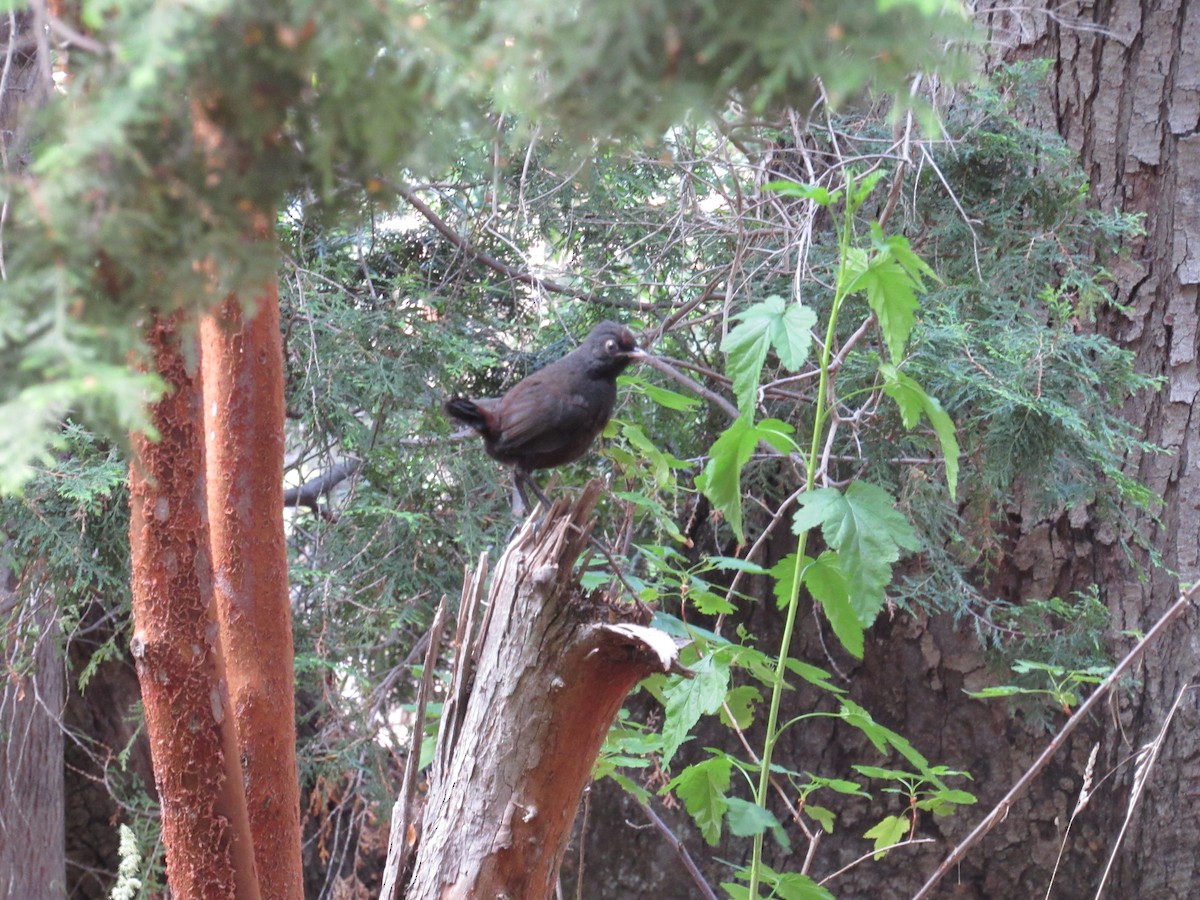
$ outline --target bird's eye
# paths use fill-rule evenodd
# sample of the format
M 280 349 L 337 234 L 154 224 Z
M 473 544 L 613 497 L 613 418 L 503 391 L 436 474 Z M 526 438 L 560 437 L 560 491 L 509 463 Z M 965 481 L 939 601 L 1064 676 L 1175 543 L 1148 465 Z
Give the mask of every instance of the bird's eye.
M 617 348 L 617 343 L 614 339 L 607 339 L 604 346 L 607 353 L 612 354 L 616 352 Z

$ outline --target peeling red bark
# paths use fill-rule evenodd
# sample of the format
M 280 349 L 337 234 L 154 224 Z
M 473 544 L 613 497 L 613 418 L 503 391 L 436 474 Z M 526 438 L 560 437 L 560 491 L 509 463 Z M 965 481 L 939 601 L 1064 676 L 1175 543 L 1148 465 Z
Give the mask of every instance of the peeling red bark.
M 135 434 L 130 477 L 132 585 L 134 621 L 132 647 L 140 682 L 161 812 L 168 878 L 176 898 L 236 897 L 251 900 L 259 896 L 242 783 L 237 737 L 224 681 L 221 645 L 214 612 L 205 486 L 203 413 L 199 377 L 186 363 L 197 356 L 182 351 L 182 330 L 156 317 L 146 336 L 158 371 L 171 391 L 152 409 L 152 422 L 162 438 L 157 442 Z
M 247 320 L 233 297 L 203 320 L 201 329 L 208 500 L 215 594 L 226 663 L 225 671 L 240 741 L 250 826 L 264 898 L 297 898 L 303 895 L 298 777 L 295 749 L 293 646 L 288 588 L 287 553 L 282 524 L 284 436 L 283 370 L 277 286 L 273 280 L 258 297 L 252 318 Z

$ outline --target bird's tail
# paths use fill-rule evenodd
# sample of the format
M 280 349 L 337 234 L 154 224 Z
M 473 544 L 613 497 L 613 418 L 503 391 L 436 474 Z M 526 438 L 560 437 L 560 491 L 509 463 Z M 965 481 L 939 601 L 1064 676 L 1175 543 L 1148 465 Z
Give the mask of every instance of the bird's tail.
M 464 397 L 452 397 L 444 402 L 443 409 L 447 415 L 462 422 L 481 433 L 486 433 L 488 429 L 487 421 L 483 411 L 477 403 Z

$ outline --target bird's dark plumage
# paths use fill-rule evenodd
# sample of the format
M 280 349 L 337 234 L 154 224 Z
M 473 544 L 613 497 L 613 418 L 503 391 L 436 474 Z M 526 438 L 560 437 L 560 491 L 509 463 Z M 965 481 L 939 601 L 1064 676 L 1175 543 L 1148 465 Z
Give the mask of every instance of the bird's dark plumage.
M 484 439 L 486 453 L 499 461 L 515 468 L 518 485 L 534 470 L 564 465 L 582 456 L 608 421 L 616 398 L 616 378 L 631 362 L 643 356 L 630 329 L 607 320 L 597 325 L 578 348 L 519 382 L 501 398 L 473 400 L 455 396 L 444 403 L 445 413 L 476 430 Z

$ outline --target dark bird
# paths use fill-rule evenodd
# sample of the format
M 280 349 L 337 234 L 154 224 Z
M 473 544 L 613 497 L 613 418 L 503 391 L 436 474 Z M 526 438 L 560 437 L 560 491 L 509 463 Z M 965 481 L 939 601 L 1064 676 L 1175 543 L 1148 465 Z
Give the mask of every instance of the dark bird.
M 544 503 L 545 497 L 530 476 L 531 471 L 564 465 L 581 457 L 607 423 L 616 399 L 616 377 L 632 362 L 645 357 L 629 328 L 606 320 L 595 326 L 578 348 L 522 380 L 500 398 L 473 400 L 456 396 L 443 403 L 445 412 L 482 435 L 487 454 L 514 469 L 514 481 L 523 502 L 529 506 L 523 487 L 528 485 Z

